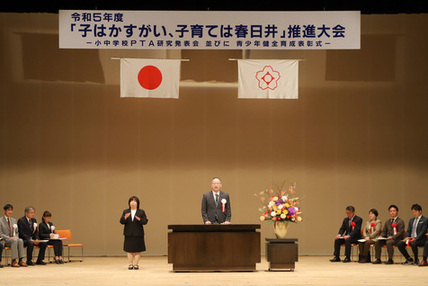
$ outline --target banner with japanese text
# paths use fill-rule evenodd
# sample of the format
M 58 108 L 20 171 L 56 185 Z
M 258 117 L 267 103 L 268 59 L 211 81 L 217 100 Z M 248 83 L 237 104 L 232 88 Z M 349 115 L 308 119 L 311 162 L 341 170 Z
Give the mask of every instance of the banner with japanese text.
M 340 49 L 360 49 L 360 11 L 326 11 L 282 12 L 248 11 L 112 11 L 90 10 L 59 10 L 59 47 L 69 49 L 242 49 L 313 50 Z
M 179 98 L 180 65 L 181 61 L 180 60 L 162 59 L 140 59 L 122 58 L 120 68 L 120 83 L 121 97 L 157 98 Z
M 299 60 L 238 60 L 238 98 L 276 99 L 298 99 L 298 66 Z

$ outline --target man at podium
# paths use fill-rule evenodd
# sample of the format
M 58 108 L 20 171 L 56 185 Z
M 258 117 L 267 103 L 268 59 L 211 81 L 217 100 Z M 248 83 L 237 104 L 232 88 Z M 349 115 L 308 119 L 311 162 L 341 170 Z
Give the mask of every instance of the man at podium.
M 231 214 L 230 201 L 228 193 L 221 191 L 222 184 L 220 178 L 214 177 L 211 183 L 211 191 L 203 194 L 201 211 L 203 220 L 205 225 L 218 224 L 230 224 L 231 218 Z

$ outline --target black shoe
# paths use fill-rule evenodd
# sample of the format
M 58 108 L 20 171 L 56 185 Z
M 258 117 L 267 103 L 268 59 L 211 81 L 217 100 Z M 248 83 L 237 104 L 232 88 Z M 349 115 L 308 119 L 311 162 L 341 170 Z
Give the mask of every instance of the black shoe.
M 409 259 L 407 259 L 406 262 L 403 263 L 403 265 L 413 265 L 414 263 L 413 259 L 411 258 Z
M 36 265 L 46 265 L 46 263 L 45 262 L 41 260 L 37 260 L 36 263 Z
M 133 270 L 133 268 L 134 268 L 132 264 L 131 263 L 128 267 L 129 270 Z
M 25 263 L 29 266 L 34 266 L 35 265 L 32 261 L 28 261 Z
M 419 265 L 420 264 L 419 260 L 415 260 L 414 263 L 414 265 Z
M 380 259 L 376 259 L 373 263 L 372 261 L 372 264 L 381 264 L 382 263 Z
M 334 258 L 329 261 L 331 262 L 340 262 L 341 261 L 339 257 L 334 257 Z
M 351 262 L 350 258 L 348 257 L 347 257 L 342 261 L 345 263 Z
M 134 266 L 134 270 L 139 270 L 139 265 L 134 265 L 133 268 Z
M 3 268 L 3 265 L 0 264 L 0 268 Z
M 390 259 L 384 264 L 394 264 L 393 260 L 391 259 Z

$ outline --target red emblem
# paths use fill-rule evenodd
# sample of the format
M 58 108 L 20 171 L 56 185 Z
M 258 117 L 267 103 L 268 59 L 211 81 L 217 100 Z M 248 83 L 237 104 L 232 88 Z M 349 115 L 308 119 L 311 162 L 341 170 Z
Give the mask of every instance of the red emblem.
M 257 72 L 256 74 L 256 78 L 258 81 L 258 85 L 262 90 L 269 89 L 273 90 L 277 88 L 278 84 L 279 83 L 277 83 L 280 78 L 281 77 L 279 72 L 274 70 L 271 66 L 267 65 L 268 66 L 264 66 L 263 70 Z

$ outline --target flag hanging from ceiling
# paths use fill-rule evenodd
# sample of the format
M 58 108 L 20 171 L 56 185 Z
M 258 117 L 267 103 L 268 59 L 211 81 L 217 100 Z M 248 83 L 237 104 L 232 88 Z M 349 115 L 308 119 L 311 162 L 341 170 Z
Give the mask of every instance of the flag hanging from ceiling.
M 138 59 L 122 58 L 121 63 L 120 74 L 121 92 L 120 97 L 127 97 L 152 98 L 179 98 L 179 93 L 180 69 L 181 60 L 163 59 Z
M 238 98 L 278 99 L 298 99 L 298 64 L 299 60 L 238 60 Z

